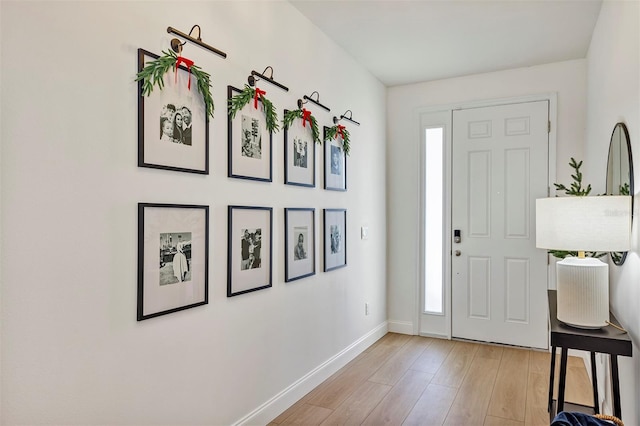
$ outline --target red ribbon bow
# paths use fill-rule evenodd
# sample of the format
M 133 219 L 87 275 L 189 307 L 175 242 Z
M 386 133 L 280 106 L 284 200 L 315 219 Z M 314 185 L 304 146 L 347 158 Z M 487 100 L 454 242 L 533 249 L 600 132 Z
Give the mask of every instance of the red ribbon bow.
M 254 108 L 257 109 L 258 107 L 258 101 L 259 97 L 265 95 L 266 93 L 266 91 L 262 90 L 257 87 L 255 88 L 254 101 Z
M 343 140 L 344 140 L 344 135 L 343 130 L 347 128 L 346 127 L 342 125 L 337 125 L 337 128 L 338 132 Z
M 302 117 L 303 123 L 303 127 L 306 127 L 306 123 L 308 120 L 311 124 L 311 111 L 304 109 L 301 111 L 303 112 Z
M 191 68 L 194 64 L 194 61 L 188 59 L 180 56 L 179 55 L 176 59 L 174 74 L 175 74 L 175 81 L 177 84 L 177 70 L 180 64 L 180 63 L 184 63 L 187 68 L 189 73 L 188 88 L 190 91 L 191 81 Z

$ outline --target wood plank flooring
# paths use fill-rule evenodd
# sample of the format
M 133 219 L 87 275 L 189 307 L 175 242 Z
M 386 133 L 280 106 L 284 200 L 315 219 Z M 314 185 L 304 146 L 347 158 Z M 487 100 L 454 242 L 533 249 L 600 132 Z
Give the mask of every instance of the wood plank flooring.
M 548 425 L 547 401 L 550 353 L 516 348 L 388 333 L 352 361 L 273 420 L 270 425 L 458 425 L 510 426 Z M 570 357 L 568 362 L 566 400 L 589 406 L 592 402 L 591 386 L 582 358 Z

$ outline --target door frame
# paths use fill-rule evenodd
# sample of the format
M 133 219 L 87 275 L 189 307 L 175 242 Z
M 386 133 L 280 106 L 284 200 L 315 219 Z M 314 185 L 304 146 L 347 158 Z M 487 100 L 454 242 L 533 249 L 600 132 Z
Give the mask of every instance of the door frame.
M 550 123 L 548 161 L 548 192 L 552 182 L 556 182 L 557 117 L 557 92 L 552 92 L 535 95 L 520 96 L 477 101 L 461 102 L 444 105 L 418 108 L 415 112 L 414 120 L 420 133 L 418 162 L 420 180 L 419 187 L 420 212 L 416 229 L 419 229 L 418 248 L 419 258 L 417 280 L 415 288 L 415 308 L 413 330 L 413 335 L 419 335 L 452 339 L 452 320 L 451 239 L 452 232 L 451 223 L 451 204 L 452 176 L 452 159 L 451 154 L 452 144 L 451 131 L 453 123 L 453 110 L 459 110 L 540 101 L 549 101 L 549 119 Z M 424 182 L 425 172 L 424 156 L 425 130 L 433 126 L 426 123 L 433 122 L 430 118 L 444 113 L 449 113 L 449 120 L 445 132 L 445 157 L 447 161 L 445 165 L 445 188 L 444 192 L 447 196 L 445 203 L 445 236 L 445 251 L 448 255 L 445 263 L 444 304 L 444 314 L 431 314 L 423 312 L 423 292 L 425 259 L 424 258 Z M 547 287 L 552 285 L 552 264 L 548 261 L 547 274 Z M 423 326 L 423 317 L 431 320 L 430 324 Z

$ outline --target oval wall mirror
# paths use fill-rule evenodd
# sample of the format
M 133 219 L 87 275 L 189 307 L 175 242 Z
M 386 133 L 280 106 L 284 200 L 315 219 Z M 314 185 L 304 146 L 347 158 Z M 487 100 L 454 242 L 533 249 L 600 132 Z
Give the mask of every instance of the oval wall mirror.
M 606 184 L 606 195 L 634 195 L 633 167 L 630 140 L 627 128 L 624 123 L 617 123 L 614 127 L 610 142 L 608 157 Z M 616 265 L 622 265 L 626 258 L 628 252 L 611 252 L 610 254 L 613 261 Z M 632 213 L 633 211 L 633 197 L 632 199 Z

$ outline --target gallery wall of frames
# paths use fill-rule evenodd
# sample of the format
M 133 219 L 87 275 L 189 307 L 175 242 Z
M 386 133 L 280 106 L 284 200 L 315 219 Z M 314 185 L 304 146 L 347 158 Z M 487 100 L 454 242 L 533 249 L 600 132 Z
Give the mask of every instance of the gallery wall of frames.
M 311 383 L 379 338 L 387 323 L 386 87 L 286 1 L 247 1 L 143 2 L 62 2 L 1 2 L 3 55 L 17 59 L 2 64 L 2 223 L 2 340 L 2 423 L 163 424 L 267 424 Z M 324 189 L 325 128 L 335 127 L 334 115 L 354 139 L 349 156 L 333 169 L 346 171 L 346 191 Z M 324 209 L 346 209 L 346 227 L 334 223 L 334 251 L 346 253 L 346 266 L 324 272 Z M 170 27 L 225 52 L 226 58 L 166 29 Z M 366 241 L 355 230 L 363 225 L 372 229 Z M 339 118 L 349 109 L 360 126 Z M 336 255 L 326 268 L 339 266 Z M 173 51 L 175 37 L 183 51 Z M 364 302 L 372 306 L 366 316 Z
M 244 179 L 259 184 L 297 186 L 309 191 L 308 200 L 312 200 L 322 175 L 322 190 L 347 192 L 347 158 L 350 153 L 351 135 L 347 127 L 360 126 L 349 109 L 339 116 L 329 114 L 331 109 L 320 101 L 317 90 L 301 96 L 291 96 L 290 105 L 274 105 L 264 88 L 289 92 L 288 87 L 273 78 L 273 68 L 269 66 L 262 72 L 251 70 L 242 89 L 228 84 L 226 104 L 227 144 L 227 179 Z M 347 266 L 347 210 L 339 205 L 321 210 L 312 205 L 284 207 L 284 235 L 273 235 L 273 207 L 253 205 L 248 194 L 245 204 L 227 206 L 227 230 L 215 230 L 218 235 L 227 235 L 227 298 L 273 287 L 273 262 L 283 262 L 286 282 L 301 280 L 315 275 L 321 259 L 323 274 Z M 210 75 L 191 60 L 182 56 L 182 42 L 173 38 L 170 49 L 161 55 L 138 48 L 138 167 L 161 169 L 165 173 L 210 175 L 210 146 L 209 125 L 219 101 L 212 98 Z M 138 260 L 137 321 L 209 304 L 209 255 L 210 209 L 208 205 L 159 203 L 142 200 L 138 205 Z M 284 182 L 273 182 L 274 167 L 274 143 L 284 144 Z M 170 27 L 167 29 L 225 59 L 227 54 Z M 284 252 L 273 252 L 274 237 L 284 240 Z M 321 162 L 323 167 L 316 171 L 316 164 Z M 315 253 L 319 245 L 322 253 Z

